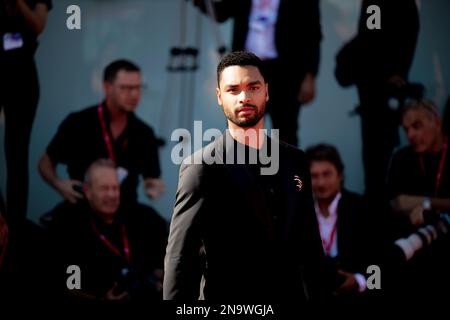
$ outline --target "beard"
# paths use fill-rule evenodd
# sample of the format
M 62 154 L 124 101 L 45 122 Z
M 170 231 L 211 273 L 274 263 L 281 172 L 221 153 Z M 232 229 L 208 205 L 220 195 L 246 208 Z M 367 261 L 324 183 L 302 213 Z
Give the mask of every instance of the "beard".
M 257 109 L 259 108 L 255 105 L 251 104 L 246 104 L 242 107 L 252 107 L 254 111 L 253 115 L 245 117 L 239 117 L 238 115 L 238 111 L 232 112 L 229 111 L 224 108 L 224 111 L 226 118 L 236 125 L 243 128 L 252 127 L 256 125 L 263 117 L 265 112 L 265 104 L 261 106 L 261 108 Z

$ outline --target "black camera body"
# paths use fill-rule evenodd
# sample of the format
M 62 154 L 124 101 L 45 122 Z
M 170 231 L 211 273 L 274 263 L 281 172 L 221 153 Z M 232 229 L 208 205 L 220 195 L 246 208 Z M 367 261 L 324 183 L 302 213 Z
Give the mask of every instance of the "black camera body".
M 407 100 L 419 100 L 423 98 L 424 94 L 424 86 L 419 83 L 407 83 L 401 86 L 392 85 L 386 86 L 386 92 L 387 96 L 391 99 L 395 99 L 397 101 L 396 104 L 398 106 L 393 106 L 391 102 L 389 107 L 398 109 L 402 108 Z
M 84 186 L 80 185 L 75 184 L 74 186 L 73 184 L 73 190 L 83 195 L 84 195 L 83 187 Z
M 116 281 L 117 283 L 116 289 L 114 290 L 114 294 L 118 295 L 124 292 L 128 292 L 132 300 L 143 299 L 162 298 L 161 292 L 157 287 L 159 280 L 154 274 L 146 272 L 139 272 L 139 270 L 125 267 L 120 272 Z

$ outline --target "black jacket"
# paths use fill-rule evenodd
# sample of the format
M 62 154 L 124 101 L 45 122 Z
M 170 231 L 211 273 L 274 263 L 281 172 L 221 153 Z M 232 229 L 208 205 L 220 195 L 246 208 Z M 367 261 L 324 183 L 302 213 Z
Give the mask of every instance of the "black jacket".
M 273 187 L 268 191 L 275 196 L 268 196 L 260 182 L 261 176 L 252 174 L 249 165 L 208 164 L 212 158 L 225 159 L 233 147 L 234 139 L 227 133 L 193 155 L 190 159 L 198 159 L 194 164 L 181 164 L 180 177 L 165 260 L 164 299 L 185 301 L 196 300 L 201 295 L 208 301 L 261 301 L 292 300 L 301 301 L 321 294 L 323 279 L 320 274 L 324 257 L 313 204 L 309 172 L 303 152 L 289 145 L 272 140 L 268 142 L 279 145 L 279 172 L 272 177 Z M 296 185 L 295 174 L 304 183 L 300 191 Z M 200 278 L 203 274 L 204 286 L 200 292 Z M 204 265 L 199 251 L 203 251 Z M 200 162 L 202 153 L 205 157 Z

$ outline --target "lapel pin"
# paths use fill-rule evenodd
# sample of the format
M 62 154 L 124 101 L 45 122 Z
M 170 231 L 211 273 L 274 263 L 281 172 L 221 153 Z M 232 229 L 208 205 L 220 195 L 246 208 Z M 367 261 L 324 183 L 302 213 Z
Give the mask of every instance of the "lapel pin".
M 299 177 L 298 175 L 294 175 L 294 181 L 296 182 L 296 186 L 298 189 L 298 191 L 301 191 L 303 186 L 303 182 L 302 181 Z

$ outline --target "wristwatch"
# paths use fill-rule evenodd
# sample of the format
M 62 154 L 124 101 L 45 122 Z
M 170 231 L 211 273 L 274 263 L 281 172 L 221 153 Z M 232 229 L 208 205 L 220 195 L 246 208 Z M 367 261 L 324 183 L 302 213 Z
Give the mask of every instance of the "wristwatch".
M 422 208 L 425 210 L 431 210 L 431 201 L 429 197 L 424 197 L 423 201 L 422 202 Z

